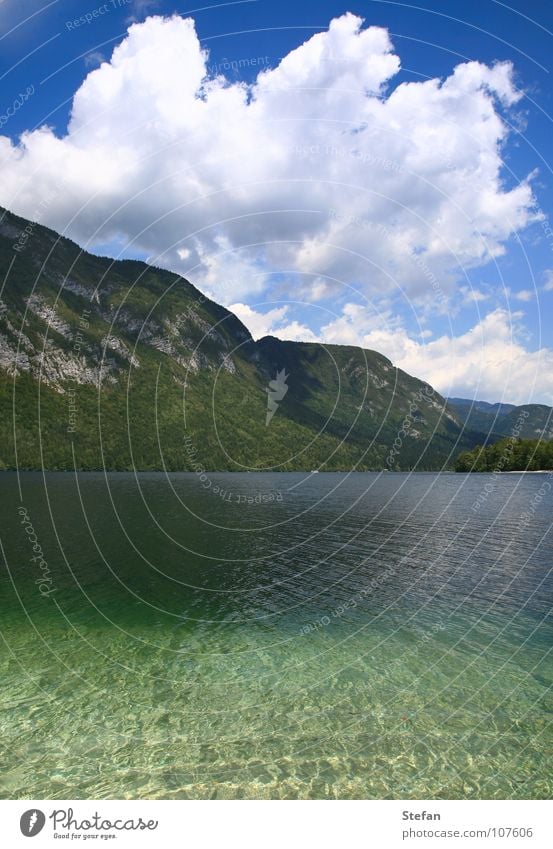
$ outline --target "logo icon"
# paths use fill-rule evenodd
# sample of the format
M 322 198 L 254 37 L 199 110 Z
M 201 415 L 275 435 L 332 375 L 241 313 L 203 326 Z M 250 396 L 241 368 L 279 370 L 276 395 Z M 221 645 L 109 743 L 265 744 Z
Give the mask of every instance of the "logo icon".
M 286 382 L 288 376 L 285 372 L 285 368 L 278 372 L 275 379 L 270 381 L 266 390 L 268 394 L 267 405 L 266 426 L 268 426 L 278 408 L 279 402 L 283 400 L 289 388 Z
M 28 837 L 33 837 L 39 834 L 45 825 L 46 818 L 44 813 L 38 809 L 29 809 L 20 817 L 20 827 L 22 834 Z

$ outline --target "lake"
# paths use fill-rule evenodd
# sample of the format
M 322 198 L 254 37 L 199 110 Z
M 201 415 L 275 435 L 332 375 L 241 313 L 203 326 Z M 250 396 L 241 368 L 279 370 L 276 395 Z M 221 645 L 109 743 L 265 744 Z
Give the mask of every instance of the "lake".
M 3 473 L 0 477 L 3 558 L 0 723 L 1 747 L 0 792 L 3 798 L 341 798 L 550 798 L 553 792 L 553 693 L 552 562 L 553 474 L 215 474 L 138 474 Z

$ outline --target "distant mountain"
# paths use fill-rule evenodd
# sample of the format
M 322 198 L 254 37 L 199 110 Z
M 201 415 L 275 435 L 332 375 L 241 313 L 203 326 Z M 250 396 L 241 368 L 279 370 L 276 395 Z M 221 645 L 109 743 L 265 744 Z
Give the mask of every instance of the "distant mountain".
M 107 469 L 229 470 L 258 469 L 451 469 L 457 454 L 482 442 L 482 434 L 468 431 L 457 408 L 423 382 L 397 368 L 382 354 L 348 346 L 284 342 L 269 336 L 256 343 L 236 316 L 204 296 L 183 277 L 134 261 L 114 261 L 89 254 L 55 232 L 0 209 L 0 268 L 4 282 L 0 294 L 0 468 Z
M 492 403 L 456 398 L 448 398 L 447 402 L 469 429 L 491 436 L 492 440 L 500 437 L 516 435 L 526 439 L 544 438 L 548 440 L 553 438 L 553 408 L 539 404 L 532 404 L 516 406 L 512 404 Z
M 448 403 L 456 408 L 469 410 L 472 409 L 477 411 L 494 415 L 503 415 L 515 409 L 516 405 L 512 404 L 498 403 L 491 403 L 483 401 L 474 400 L 459 398 L 447 398 Z

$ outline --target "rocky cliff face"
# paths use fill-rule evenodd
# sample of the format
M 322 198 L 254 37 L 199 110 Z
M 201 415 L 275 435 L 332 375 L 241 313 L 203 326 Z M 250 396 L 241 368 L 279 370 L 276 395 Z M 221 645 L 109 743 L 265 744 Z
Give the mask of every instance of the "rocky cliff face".
M 81 468 L 154 468 L 189 469 L 196 465 L 221 469 L 264 468 L 439 468 L 450 463 L 459 449 L 475 444 L 474 434 L 467 433 L 454 409 L 431 387 L 397 369 L 381 354 L 350 347 L 286 342 L 270 337 L 254 342 L 245 326 L 229 311 L 206 298 L 185 279 L 137 261 L 116 261 L 90 255 L 68 240 L 47 229 L 2 210 L 0 214 L 0 262 L 4 284 L 0 297 L 0 378 L 3 446 L 0 462 L 4 466 L 70 468 L 76 463 Z M 267 426 L 268 385 L 282 369 L 286 375 L 286 388 Z M 195 441 L 194 460 L 183 446 L 183 434 Z M 71 397 L 71 419 L 67 412 L 67 398 Z
M 83 253 L 71 242 L 42 227 L 23 220 L 5 211 L 0 211 L 0 255 L 3 271 L 7 276 L 2 298 L 0 345 L 0 366 L 8 375 L 16 377 L 25 372 L 58 392 L 64 392 L 64 382 L 70 380 L 80 384 L 116 383 L 129 368 L 140 369 L 142 349 L 150 348 L 164 354 L 192 372 L 220 367 L 234 374 L 235 368 L 232 356 L 227 356 L 237 342 L 252 342 L 247 329 L 231 314 L 206 299 L 182 278 L 133 262 L 117 262 Z

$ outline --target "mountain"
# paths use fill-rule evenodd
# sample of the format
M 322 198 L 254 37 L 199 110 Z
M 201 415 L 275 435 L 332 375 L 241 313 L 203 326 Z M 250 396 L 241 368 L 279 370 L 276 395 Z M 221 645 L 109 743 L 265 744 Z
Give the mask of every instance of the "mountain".
M 268 337 L 255 342 L 246 327 L 228 310 L 208 299 L 182 277 L 137 261 L 117 261 L 92 255 L 47 228 L 0 209 L 0 265 L 4 282 L 0 295 L 0 468 L 188 470 L 301 469 L 434 469 L 453 466 L 455 455 L 482 441 L 482 435 L 467 430 L 458 411 L 428 385 L 397 368 L 382 354 L 349 346 L 288 342 Z
M 553 408 L 539 404 L 516 405 L 500 403 L 491 403 L 458 398 L 447 398 L 448 403 L 468 429 L 488 434 L 493 441 L 501 437 L 518 436 L 527 439 L 553 439 Z
M 462 409 L 465 411 L 476 411 L 493 415 L 502 415 L 508 413 L 517 407 L 513 404 L 495 403 L 459 398 L 447 398 L 448 403 L 458 409 Z

